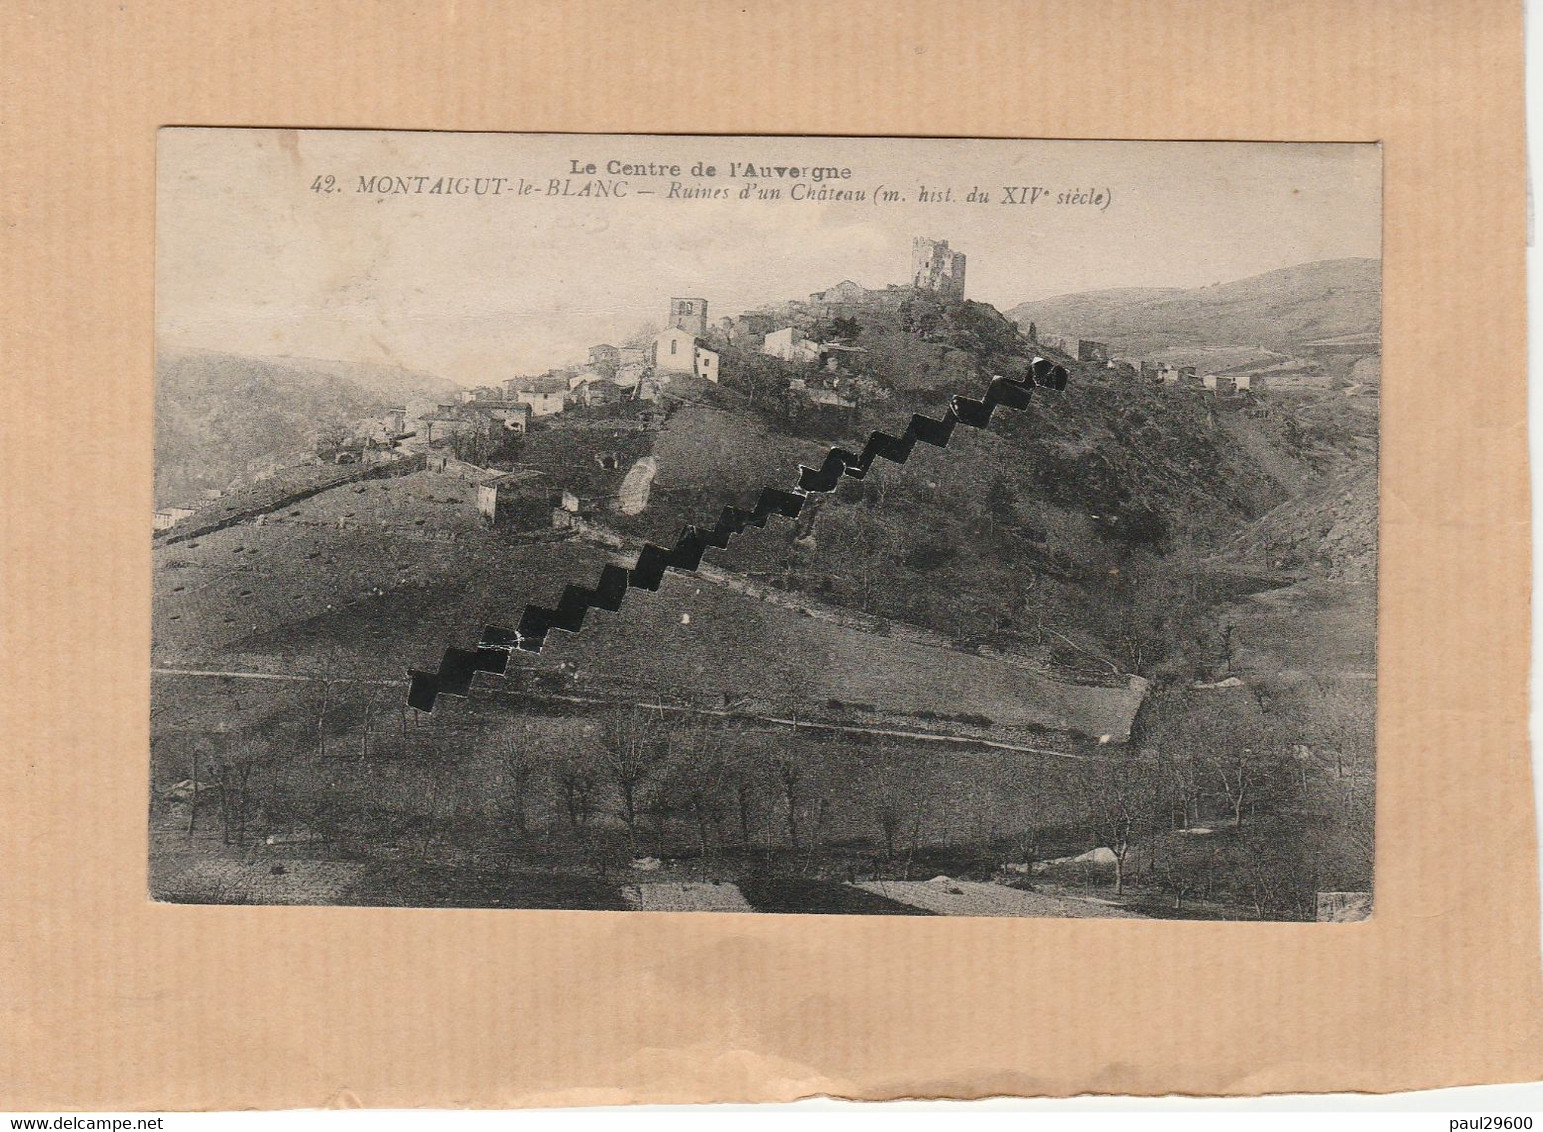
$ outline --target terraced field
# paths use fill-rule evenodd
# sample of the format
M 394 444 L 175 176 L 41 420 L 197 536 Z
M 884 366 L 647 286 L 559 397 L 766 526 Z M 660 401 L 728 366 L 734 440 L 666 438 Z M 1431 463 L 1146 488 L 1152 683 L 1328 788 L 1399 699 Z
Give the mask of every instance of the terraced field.
M 631 671 L 646 657 L 651 678 L 661 686 L 735 701 L 749 695 L 776 706 L 792 700 L 822 706 L 831 701 L 866 705 L 890 715 L 980 717 L 995 727 L 1031 732 L 1058 732 L 1124 743 L 1145 689 L 1072 685 L 1040 676 L 1018 665 L 956 649 L 930 647 L 804 616 L 780 605 L 759 601 L 685 575 L 668 575 L 658 594 L 630 595 L 620 615 L 591 614 L 595 622 L 578 635 L 554 634 L 543 654 L 584 675 Z

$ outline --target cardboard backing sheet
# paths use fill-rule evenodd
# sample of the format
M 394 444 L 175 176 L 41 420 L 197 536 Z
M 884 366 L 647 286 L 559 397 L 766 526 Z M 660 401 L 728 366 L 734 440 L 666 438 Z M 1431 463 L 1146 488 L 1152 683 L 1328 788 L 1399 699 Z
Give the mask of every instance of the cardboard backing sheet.
M 8 399 L 0 430 L 0 800 L 0 1108 L 87 1109 L 513 1105 L 1035 1094 L 1391 1090 L 1537 1078 L 1543 1058 L 1535 830 L 1526 728 L 1529 576 L 1524 279 L 1525 209 L 1521 9 L 1514 0 L 1057 2 L 405 3 L 9 3 L 0 5 L 0 349 Z M 1380 677 L 1376 914 L 1362 925 L 746 916 L 153 905 L 146 897 L 146 810 L 156 133 L 167 124 L 440 130 L 1378 141 L 1385 161 Z

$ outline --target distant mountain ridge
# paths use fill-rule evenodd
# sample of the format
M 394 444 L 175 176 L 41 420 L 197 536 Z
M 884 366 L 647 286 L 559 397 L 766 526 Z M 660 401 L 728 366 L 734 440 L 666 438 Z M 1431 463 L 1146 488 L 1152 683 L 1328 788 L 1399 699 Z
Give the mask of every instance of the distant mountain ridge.
M 312 450 L 320 424 L 332 420 L 355 420 L 416 394 L 447 394 L 460 387 L 435 375 L 394 366 L 296 357 L 251 357 L 214 351 L 162 349 L 157 353 L 155 408 L 155 497 L 158 506 L 176 502 L 204 488 L 221 488 L 269 467 L 302 458 Z
M 1350 258 L 1300 264 L 1240 280 L 1191 289 L 1125 288 L 1078 293 L 1018 304 L 1006 313 L 1024 330 L 1032 322 L 1047 337 L 1089 338 L 1108 342 L 1116 356 L 1131 356 L 1175 346 L 1253 345 L 1288 352 L 1319 339 L 1380 332 L 1381 263 L 1378 259 Z

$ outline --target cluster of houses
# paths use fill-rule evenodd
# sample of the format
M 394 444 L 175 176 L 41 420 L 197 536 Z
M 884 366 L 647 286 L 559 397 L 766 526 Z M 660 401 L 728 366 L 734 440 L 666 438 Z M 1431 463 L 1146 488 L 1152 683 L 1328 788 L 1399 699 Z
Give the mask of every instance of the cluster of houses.
M 964 296 L 967 256 L 950 248 L 947 241 L 915 236 L 912 242 L 911 273 L 907 283 L 870 290 L 849 278 L 809 296 L 805 309 L 822 318 L 851 317 L 864 310 L 876 307 L 898 310 L 905 301 L 924 291 L 959 300 Z M 847 343 L 812 340 L 796 325 L 768 323 L 752 328 L 761 336 L 761 352 L 783 360 L 807 365 L 825 374 L 811 378 L 794 378 L 789 384 L 814 403 L 850 408 L 856 405 L 856 397 L 868 387 L 878 393 L 878 387 L 864 377 L 851 375 L 864 349 Z M 732 342 L 740 326 L 726 328 Z
M 520 435 L 528 431 L 534 421 L 555 417 L 574 407 L 592 408 L 624 401 L 655 401 L 674 379 L 688 374 L 715 383 L 720 380 L 721 354 L 707 346 L 707 300 L 700 298 L 671 298 L 670 325 L 644 346 L 615 346 L 604 342 L 589 348 L 586 362 L 537 376 L 513 376 L 496 385 L 462 391 L 452 398 L 420 397 L 354 424 L 355 440 L 411 451 L 428 450 L 473 430 L 498 427 Z
M 708 334 L 708 300 L 697 297 L 670 298 L 668 325 L 643 346 L 619 347 L 604 343 L 590 347 L 586 364 L 562 372 L 570 402 L 591 406 L 626 400 L 655 400 L 675 378 L 688 375 L 716 383 L 720 380 L 721 354 L 705 345 Z M 524 379 L 511 379 L 505 386 L 519 387 Z
M 488 526 L 504 526 L 528 530 L 550 525 L 559 528 L 578 527 L 593 517 L 610 511 L 633 516 L 646 507 L 657 465 L 647 456 L 626 467 L 612 454 L 596 454 L 593 466 L 585 465 L 565 469 L 559 486 L 545 470 L 524 466 L 505 471 L 483 469 L 447 458 L 437 464 L 432 458 L 427 470 L 459 475 L 477 484 L 476 508 L 481 521 Z
M 371 464 L 405 455 L 423 455 L 430 470 L 447 471 L 461 463 L 447 452 L 459 437 L 502 430 L 522 436 L 539 420 L 554 427 L 595 425 L 620 432 L 658 427 L 662 413 L 645 409 L 628 418 L 579 414 L 569 421 L 555 419 L 576 407 L 593 408 L 629 401 L 656 401 L 674 381 L 688 377 L 719 383 L 724 347 L 765 354 L 806 368 L 788 379 L 789 388 L 813 404 L 851 411 L 866 397 L 887 395 L 876 382 L 856 371 L 863 349 L 845 342 L 818 340 L 795 323 L 792 310 L 748 312 L 710 324 L 707 298 L 671 297 L 666 327 L 643 343 L 624 347 L 602 342 L 589 348 L 585 362 L 537 376 L 520 376 L 446 397 L 420 396 L 351 425 L 351 439 L 325 459 L 340 464 Z M 872 291 L 848 279 L 810 296 L 809 303 L 788 304 L 807 315 L 838 319 L 875 304 L 896 308 L 919 290 L 957 297 L 963 296 L 966 257 L 941 240 L 914 238 L 909 282 Z M 523 522 L 550 508 L 554 495 L 539 473 L 523 469 L 499 475 L 464 464 L 479 482 L 479 510 L 490 523 L 510 517 Z M 627 492 L 614 483 L 565 493 L 560 510 L 581 516 L 598 497 L 630 499 L 647 490 L 647 479 Z M 165 530 L 194 514 L 193 507 L 164 507 L 153 514 L 154 529 Z M 620 479 L 620 469 L 604 468 L 602 477 Z
M 821 342 L 810 339 L 798 327 L 788 326 L 765 335 L 761 352 L 784 360 L 804 363 L 822 368 L 831 372 L 847 371 L 856 357 L 864 353 L 862 348 L 836 342 Z
M 585 363 L 537 377 L 511 377 L 499 387 L 467 391 L 456 405 L 411 403 L 382 423 L 387 437 L 427 447 L 473 425 L 479 413 L 494 417 L 513 432 L 524 432 L 533 420 L 555 416 L 574 406 L 593 407 L 631 400 L 656 400 L 674 379 L 687 375 L 717 384 L 721 378 L 722 352 L 714 345 L 727 345 L 810 366 L 826 375 L 790 379 L 790 385 L 815 403 L 852 408 L 864 379 L 851 374 L 862 348 L 840 342 L 814 340 L 784 317 L 764 312 L 750 312 L 709 324 L 709 301 L 701 297 L 674 297 L 669 300 L 667 326 L 645 344 L 620 347 L 605 343 L 590 347 Z M 917 236 L 912 243 L 911 279 L 875 292 L 848 279 L 810 296 L 809 311 L 827 318 L 848 315 L 873 302 L 896 306 L 921 289 L 955 297 L 963 297 L 967 258 L 944 241 Z
M 798 378 L 789 382 L 813 403 L 849 407 L 855 406 L 855 389 L 842 389 L 861 348 L 839 342 L 819 341 L 773 315 L 753 312 L 709 324 L 707 298 L 677 296 L 669 300 L 669 324 L 644 345 L 619 347 L 605 342 L 590 347 L 584 363 L 536 376 L 511 377 L 498 385 L 462 391 L 453 398 L 419 397 L 354 425 L 355 440 L 409 452 L 430 450 L 472 430 L 496 426 L 521 435 L 536 421 L 555 417 L 575 407 L 591 408 L 627 401 L 656 401 L 674 380 L 688 376 L 718 384 L 721 378 L 722 352 L 709 343 L 728 343 L 824 371 L 828 377 Z
M 1208 391 L 1221 396 L 1251 392 L 1255 372 L 1252 368 L 1235 372 L 1200 373 L 1197 365 L 1177 365 L 1167 362 L 1140 360 L 1134 362 L 1112 358 L 1108 342 L 1078 338 L 1074 354 L 1079 362 L 1103 366 L 1133 377 L 1137 377 L 1181 390 Z M 1041 342 L 1071 354 L 1067 340 L 1039 338 Z
M 1349 335 L 1301 344 L 1292 355 L 1257 346 L 1224 346 L 1197 348 L 1188 355 L 1199 358 L 1199 364 L 1179 365 L 1170 361 L 1114 359 L 1108 342 L 1083 338 L 1047 336 L 1036 331 L 1031 323 L 1030 332 L 1037 342 L 1063 351 L 1085 364 L 1105 367 L 1123 376 L 1147 380 L 1182 391 L 1209 392 L 1219 396 L 1256 393 L 1268 388 L 1272 391 L 1322 391 L 1336 387 L 1337 380 L 1350 382 L 1347 395 L 1368 391 L 1375 395 L 1380 379 L 1380 343 L 1376 334 Z

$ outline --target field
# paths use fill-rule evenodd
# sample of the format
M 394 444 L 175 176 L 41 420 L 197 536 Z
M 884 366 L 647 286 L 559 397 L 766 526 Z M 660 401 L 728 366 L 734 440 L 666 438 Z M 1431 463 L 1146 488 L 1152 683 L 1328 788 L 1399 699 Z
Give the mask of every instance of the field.
M 475 512 L 475 485 L 451 475 L 419 472 L 405 477 L 366 481 L 319 495 L 256 523 L 249 523 L 155 550 L 154 644 L 158 661 L 209 660 L 225 654 L 300 658 L 343 648 L 349 655 L 349 669 L 400 676 L 409 665 L 434 664 L 447 645 L 474 643 L 490 614 L 515 620 L 528 601 L 556 601 L 565 582 L 597 571 L 604 558 L 592 548 L 555 541 L 551 531 L 527 533 L 483 529 Z
M 596 623 L 579 635 L 555 634 L 542 655 L 564 667 L 578 686 L 630 680 L 640 692 L 661 691 L 715 707 L 753 699 L 769 710 L 824 716 L 832 700 L 844 705 L 866 705 L 866 714 L 891 718 L 973 717 L 1010 734 L 1057 732 L 1124 741 L 1141 700 L 1140 690 L 1071 685 L 1002 660 L 986 658 L 962 650 L 931 647 L 802 616 L 793 611 L 684 576 L 668 575 L 658 594 L 632 594 L 619 615 L 591 614 Z

